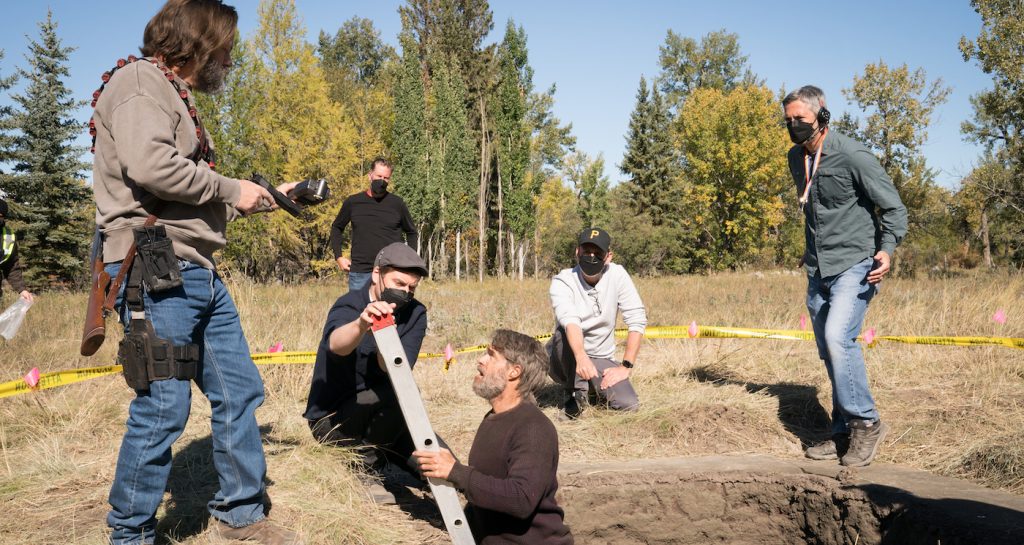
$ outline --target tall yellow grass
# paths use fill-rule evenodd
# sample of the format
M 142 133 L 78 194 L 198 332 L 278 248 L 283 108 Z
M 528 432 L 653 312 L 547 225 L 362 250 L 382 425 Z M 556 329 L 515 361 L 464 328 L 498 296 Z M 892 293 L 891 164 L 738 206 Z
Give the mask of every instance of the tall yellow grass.
M 627 415 L 594 408 L 577 422 L 558 422 L 562 460 L 608 461 L 718 453 L 765 453 L 785 457 L 801 457 L 801 444 L 824 436 L 831 391 L 812 342 L 688 339 L 646 341 L 633 376 L 642 401 L 642 410 Z M 992 347 L 959 348 L 882 343 L 866 352 L 872 387 L 883 417 L 893 428 L 877 461 L 902 464 L 971 480 L 1022 495 L 1024 489 L 1024 351 Z M 0 543 L 105 543 L 106 499 L 131 394 L 119 377 L 110 377 L 0 401 Z M 262 366 L 268 400 L 258 412 L 268 457 L 272 518 L 301 530 L 310 543 L 444 543 L 442 532 L 398 508 L 372 506 L 356 480 L 350 452 L 315 444 L 302 417 L 311 370 L 310 365 Z M 881 334 L 1024 336 L 1024 277 L 968 273 L 951 279 L 886 280 L 866 319 Z M 637 280 L 653 325 L 701 324 L 794 329 L 803 313 L 804 280 L 800 275 L 770 272 Z M 417 295 L 429 308 L 430 323 L 424 351 L 439 351 L 450 341 L 455 347 L 486 342 L 491 331 L 502 326 L 533 334 L 549 333 L 552 323 L 545 280 L 490 280 L 483 283 L 425 282 Z M 232 281 L 231 286 L 252 351 L 258 352 L 281 340 L 286 350 L 315 350 L 327 310 L 342 290 L 340 282 L 300 286 L 271 286 Z M 98 355 L 87 359 L 77 355 L 84 294 L 42 294 L 16 339 L 0 343 L 0 380 L 14 380 L 36 365 L 43 372 L 112 363 L 118 337 L 110 338 Z M 209 404 L 196 390 L 189 425 L 175 447 L 174 470 L 161 514 L 161 542 L 206 543 L 204 505 L 217 487 L 210 459 Z M 464 458 L 487 405 L 470 391 L 475 355 L 462 355 L 446 374 L 439 360 L 420 361 L 415 372 L 437 432 Z M 547 386 L 539 400 L 553 419 L 561 400 L 557 387 Z M 994 324 L 990 316 L 1001 307 L 1010 317 L 1005 325 Z

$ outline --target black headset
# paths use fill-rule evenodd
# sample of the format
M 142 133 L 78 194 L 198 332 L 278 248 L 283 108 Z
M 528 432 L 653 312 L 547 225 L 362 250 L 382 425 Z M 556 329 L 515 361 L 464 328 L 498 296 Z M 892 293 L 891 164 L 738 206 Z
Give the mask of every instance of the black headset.
M 819 125 L 823 127 L 829 123 L 831 115 L 828 109 L 822 106 L 818 112 L 816 117 Z

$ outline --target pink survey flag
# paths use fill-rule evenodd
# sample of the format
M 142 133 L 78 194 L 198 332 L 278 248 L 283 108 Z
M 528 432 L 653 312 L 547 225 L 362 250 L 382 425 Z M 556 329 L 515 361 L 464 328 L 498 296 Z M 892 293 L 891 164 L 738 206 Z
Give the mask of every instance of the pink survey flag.
M 800 329 L 806 331 L 807 327 L 807 316 L 805 315 L 801 315 L 800 319 L 799 324 Z
M 447 364 L 453 361 L 455 355 L 451 343 L 448 343 L 444 350 L 444 359 L 446 364 Z
M 993 314 L 992 319 L 993 321 L 1001 325 L 1005 324 L 1007 320 L 1006 312 L 1002 309 L 999 309 Z
M 868 328 L 863 334 L 863 339 L 865 344 L 869 345 L 873 344 L 876 336 L 876 332 L 874 328 Z
M 30 388 L 34 388 L 38 386 L 39 381 L 40 377 L 40 373 L 39 369 L 34 367 L 26 374 L 23 378 L 25 382 Z
M 268 353 L 272 353 L 281 352 L 283 351 L 283 344 L 280 340 L 277 343 L 268 348 Z
M 694 338 L 698 336 L 699 332 L 699 328 L 696 321 L 692 321 L 688 329 L 688 334 L 690 338 Z

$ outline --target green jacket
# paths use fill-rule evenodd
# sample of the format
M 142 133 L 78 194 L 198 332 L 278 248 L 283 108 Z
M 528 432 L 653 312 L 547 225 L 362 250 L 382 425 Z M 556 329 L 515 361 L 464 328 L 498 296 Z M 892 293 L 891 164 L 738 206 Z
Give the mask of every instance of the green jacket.
M 875 156 L 863 145 L 841 134 L 830 130 L 825 137 L 819 166 L 812 182 L 808 203 L 804 205 L 806 250 L 804 256 L 805 267 L 809 275 L 820 273 L 821 277 L 835 276 L 882 249 L 892 256 L 896 247 L 906 234 L 908 221 L 907 212 L 891 179 L 886 173 Z M 788 153 L 789 168 L 795 182 L 798 196 L 803 194 L 806 181 L 805 172 L 805 149 L 801 146 L 793 146 Z

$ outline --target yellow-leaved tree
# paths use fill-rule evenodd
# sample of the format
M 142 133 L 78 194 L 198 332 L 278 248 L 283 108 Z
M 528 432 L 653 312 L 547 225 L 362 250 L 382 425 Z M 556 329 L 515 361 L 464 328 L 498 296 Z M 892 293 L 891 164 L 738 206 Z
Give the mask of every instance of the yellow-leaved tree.
M 786 164 L 786 153 L 790 144 L 780 123 L 781 109 L 771 90 L 761 86 L 746 85 L 727 91 L 711 88 L 698 88 L 692 91 L 675 120 L 674 133 L 675 144 L 684 158 L 683 189 L 685 211 L 683 219 L 684 234 L 691 246 L 693 270 L 718 270 L 771 260 L 774 246 L 769 239 L 784 220 L 784 198 L 793 192 Z
M 320 276 L 332 272 L 334 260 L 329 247 L 330 227 L 344 197 L 353 191 L 355 183 L 353 172 L 358 169 L 355 149 L 356 133 L 342 105 L 330 99 L 330 90 L 312 45 L 305 41 L 306 32 L 297 14 L 294 0 L 263 0 L 259 7 L 259 25 L 252 36 L 238 44 L 234 52 L 237 65 L 224 92 L 203 102 L 204 114 L 209 113 L 207 122 L 221 155 L 222 173 L 246 179 L 256 171 L 273 184 L 315 178 L 327 178 L 332 193 L 328 201 L 309 208 L 297 219 L 282 211 L 237 220 L 229 226 L 228 245 L 223 256 L 227 268 L 240 271 L 253 278 L 287 280 L 310 275 Z

